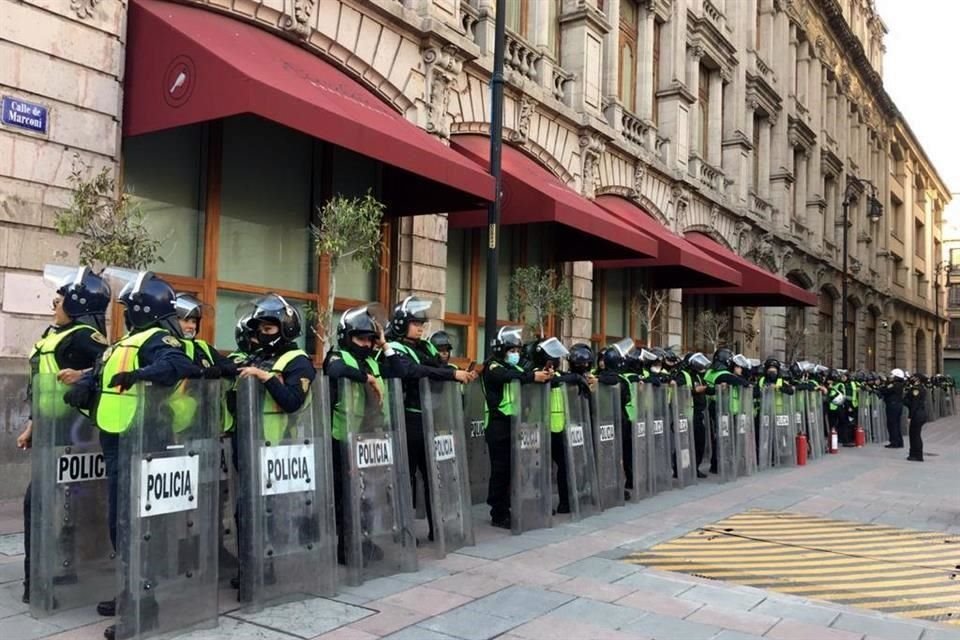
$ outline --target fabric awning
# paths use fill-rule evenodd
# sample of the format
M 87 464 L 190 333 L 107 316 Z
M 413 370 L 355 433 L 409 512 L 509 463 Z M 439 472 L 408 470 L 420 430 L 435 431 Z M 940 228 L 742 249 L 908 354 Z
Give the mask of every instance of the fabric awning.
M 817 294 L 799 287 L 776 275 L 768 272 L 738 255 L 704 234 L 697 232 L 692 232 L 685 235 L 685 239 L 716 259 L 738 270 L 742 277 L 742 284 L 737 287 L 685 289 L 683 295 L 713 295 L 720 302 L 734 306 L 815 306 L 819 303 Z
M 671 231 L 637 205 L 621 197 L 610 195 L 604 195 L 597 198 L 596 203 L 623 220 L 636 225 L 645 233 L 655 239 L 659 245 L 657 258 L 598 261 L 593 264 L 599 269 L 624 268 L 643 268 L 651 276 L 653 288 L 723 287 L 740 285 L 742 281 L 740 273 L 735 269 L 719 262 L 697 247 Z
M 253 114 L 384 163 L 382 195 L 391 214 L 474 210 L 493 198 L 494 179 L 481 167 L 458 154 L 392 109 L 372 92 L 328 62 L 282 38 L 251 25 L 213 11 L 157 0 L 133 0 L 129 13 L 123 129 L 126 137 L 243 114 Z
M 503 187 L 501 225 L 535 225 L 537 233 L 542 233 L 543 245 L 552 247 L 560 261 L 648 257 L 657 256 L 657 243 L 635 226 L 623 221 L 571 189 L 549 171 L 517 149 L 504 145 L 502 151 Z M 489 137 L 474 135 L 460 135 L 452 137 L 451 146 L 468 158 L 486 167 L 489 161 Z M 454 228 L 484 227 L 487 223 L 487 211 L 475 211 L 451 216 L 448 223 Z

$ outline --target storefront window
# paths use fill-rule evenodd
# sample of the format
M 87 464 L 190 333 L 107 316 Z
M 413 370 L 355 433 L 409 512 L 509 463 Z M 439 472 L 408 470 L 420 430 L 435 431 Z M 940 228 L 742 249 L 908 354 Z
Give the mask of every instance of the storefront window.
M 605 273 L 606 319 L 605 333 L 608 340 L 614 338 L 621 338 L 629 335 L 628 324 L 628 290 L 626 274 L 621 270 L 609 270 Z
M 469 313 L 470 297 L 470 273 L 472 262 L 472 249 L 469 232 L 462 229 L 450 229 L 448 233 L 447 246 L 446 297 L 446 312 L 450 313 L 465 314 Z
M 298 291 L 309 291 L 311 268 L 313 264 L 309 228 L 313 139 L 283 127 L 254 117 L 237 117 L 225 121 L 223 127 L 223 157 L 219 256 L 218 261 L 219 280 Z
M 162 241 L 159 254 L 163 261 L 152 268 L 164 273 L 195 278 L 202 273 L 204 224 L 205 170 L 204 127 L 200 124 L 125 139 L 123 145 L 124 175 L 125 190 L 132 195 L 144 214 L 144 221 L 152 236 Z

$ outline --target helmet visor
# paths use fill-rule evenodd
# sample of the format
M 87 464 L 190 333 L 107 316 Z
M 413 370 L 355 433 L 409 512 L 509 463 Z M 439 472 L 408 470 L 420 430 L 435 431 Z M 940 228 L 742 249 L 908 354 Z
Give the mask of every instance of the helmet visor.
M 433 300 L 428 298 L 410 296 L 403 301 L 401 305 L 401 309 L 418 321 L 424 322 L 439 319 L 437 313 L 440 308 L 440 304 Z
M 559 359 L 569 355 L 568 349 L 555 336 L 539 342 L 538 348 L 546 354 L 550 359 Z
M 710 364 L 710 359 L 701 352 L 697 352 L 692 355 L 689 360 L 690 365 L 697 369 L 706 369 Z
M 519 347 L 529 341 L 527 333 L 522 326 L 506 326 L 497 331 L 497 343 L 503 345 L 507 345 L 511 347 Z
M 653 352 L 646 349 L 641 349 L 639 356 L 641 360 L 645 363 L 649 363 L 656 362 L 659 358 L 656 353 Z
M 55 290 L 58 290 L 70 284 L 80 284 L 82 280 L 87 267 L 80 267 L 61 265 L 53 265 L 49 264 L 44 266 L 43 277 L 44 283 Z
M 626 358 L 636 350 L 636 346 L 632 338 L 627 337 L 622 339 L 611 346 L 617 350 L 621 357 Z
M 741 354 L 737 354 L 733 357 L 732 361 L 734 365 L 746 369 L 751 367 L 751 360 Z M 759 365 L 759 360 L 757 360 L 757 365 Z
M 372 320 L 373 327 L 378 334 L 385 326 L 387 319 L 387 313 L 383 306 L 378 303 L 371 303 L 360 307 L 351 308 L 347 310 L 341 315 L 340 326 L 348 324 L 354 324 L 354 320 L 366 315 Z
M 200 320 L 203 316 L 211 307 L 202 303 L 193 294 L 178 293 L 175 302 L 177 317 L 181 319 L 188 319 L 192 318 Z
M 128 285 L 131 285 L 129 292 L 130 294 L 138 292 L 144 277 L 148 272 L 142 272 L 132 269 L 120 267 L 107 267 L 101 275 L 108 283 L 112 291 L 118 291 L 122 292 Z

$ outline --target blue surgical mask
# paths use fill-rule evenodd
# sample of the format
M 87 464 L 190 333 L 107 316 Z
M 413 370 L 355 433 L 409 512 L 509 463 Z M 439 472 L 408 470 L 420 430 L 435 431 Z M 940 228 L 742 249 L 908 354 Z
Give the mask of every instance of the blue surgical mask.
M 520 360 L 520 354 L 516 352 L 510 352 L 506 354 L 506 363 L 510 365 L 515 366 L 519 364 Z

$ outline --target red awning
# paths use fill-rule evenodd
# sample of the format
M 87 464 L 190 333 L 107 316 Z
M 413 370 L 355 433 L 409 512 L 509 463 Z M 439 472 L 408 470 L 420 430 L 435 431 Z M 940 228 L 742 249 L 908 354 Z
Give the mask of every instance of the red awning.
M 243 114 L 253 114 L 384 163 L 384 200 L 395 203 L 391 213 L 424 213 L 475 209 L 493 198 L 494 180 L 482 168 L 453 151 L 388 106 L 373 93 L 328 62 L 286 40 L 244 22 L 211 11 L 158 0 L 133 0 L 129 14 L 123 127 L 126 137 Z
M 535 225 L 544 245 L 555 248 L 557 258 L 563 261 L 622 258 L 653 257 L 657 256 L 657 243 L 634 226 L 621 220 L 574 191 L 546 169 L 517 149 L 504 145 L 502 151 L 503 191 L 501 225 Z M 451 147 L 480 164 L 488 167 L 490 142 L 488 137 L 475 135 L 459 135 L 452 138 Z M 448 223 L 455 228 L 472 228 L 485 226 L 487 222 L 487 211 L 475 211 L 451 216 Z
M 797 286 L 776 275 L 770 273 L 736 254 L 704 234 L 696 232 L 685 234 L 685 239 L 718 260 L 723 262 L 740 271 L 743 283 L 738 287 L 685 289 L 684 295 L 715 295 L 719 301 L 738 306 L 815 306 L 819 303 L 817 294 Z
M 601 269 L 622 268 L 642 268 L 651 274 L 653 288 L 719 287 L 740 285 L 742 281 L 739 271 L 721 263 L 668 229 L 637 205 L 621 197 L 610 195 L 597 197 L 596 203 L 626 222 L 634 224 L 658 242 L 658 254 L 656 258 L 624 260 L 595 261 L 595 266 Z

